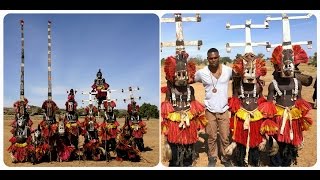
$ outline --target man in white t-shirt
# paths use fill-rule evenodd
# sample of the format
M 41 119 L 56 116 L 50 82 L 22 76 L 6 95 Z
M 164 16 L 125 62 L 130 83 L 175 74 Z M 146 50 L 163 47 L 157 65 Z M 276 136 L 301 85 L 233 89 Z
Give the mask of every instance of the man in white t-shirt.
M 229 159 L 225 154 L 225 150 L 228 146 L 230 144 L 229 139 L 230 130 L 229 125 L 230 123 L 228 109 L 229 109 L 228 102 L 228 86 L 229 82 L 232 78 L 232 68 L 220 63 L 219 60 L 220 57 L 219 52 L 216 48 L 210 48 L 207 53 L 207 58 L 209 65 L 201 69 L 196 72 L 194 82 L 201 82 L 205 89 L 205 98 L 204 103 L 206 107 L 206 111 L 205 113 L 208 123 L 206 127 L 206 131 L 209 135 L 208 142 L 209 151 L 208 152 L 208 166 L 213 168 L 216 164 L 218 156 L 217 136 L 218 132 L 221 140 L 220 148 L 221 146 L 221 163 L 227 167 L 232 165 Z

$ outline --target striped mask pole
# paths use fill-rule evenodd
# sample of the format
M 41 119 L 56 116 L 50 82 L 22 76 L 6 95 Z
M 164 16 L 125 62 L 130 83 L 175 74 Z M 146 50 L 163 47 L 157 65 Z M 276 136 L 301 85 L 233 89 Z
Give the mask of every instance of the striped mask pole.
M 182 51 L 185 51 L 185 47 L 188 46 L 197 46 L 199 51 L 200 49 L 200 48 L 203 44 L 202 40 L 198 40 L 188 41 L 185 40 L 183 32 L 183 28 L 182 23 L 185 22 L 201 22 L 201 18 L 200 14 L 196 14 L 195 17 L 182 17 L 181 13 L 175 13 L 173 18 L 161 18 L 161 23 L 175 23 L 176 27 L 176 39 L 175 41 L 167 42 L 161 42 L 161 53 L 163 47 L 175 47 L 175 54 L 178 59 L 180 59 L 181 56 L 179 55 L 182 55 Z M 171 86 L 168 80 L 167 82 L 167 87 L 169 87 Z
M 138 87 L 135 88 L 130 86 L 128 89 L 129 90 L 126 90 L 122 89 L 122 93 L 129 92 L 129 98 L 123 99 L 123 100 L 125 104 L 128 100 L 130 103 L 130 104 L 134 104 L 132 103 L 137 101 L 134 100 L 141 100 L 141 96 L 134 96 L 133 91 L 138 91 L 141 89 Z
M 55 114 L 54 109 L 57 107 L 53 107 L 52 98 L 52 93 L 51 76 L 51 21 L 48 21 L 48 98 L 46 106 L 46 115 L 47 119 L 51 121 L 51 120 L 55 118 Z M 49 153 L 49 160 L 51 163 L 51 156 L 52 150 L 50 150 Z M 49 140 L 49 145 L 53 145 L 52 144 L 49 137 L 48 142 Z M 59 132 L 60 127 L 61 127 L 59 122 L 59 126 L 58 131 Z M 50 121 L 50 125 L 51 127 L 51 123 Z M 55 121 L 52 122 L 56 123 Z
M 21 63 L 20 80 L 20 101 L 24 101 L 24 21 L 22 20 L 20 20 L 21 30 Z
M 308 86 L 309 82 L 307 81 L 312 82 L 311 78 L 313 77 L 309 76 L 307 76 L 303 75 L 304 77 L 303 78 L 301 73 L 295 66 L 294 61 L 293 45 L 307 45 L 307 49 L 312 49 L 312 41 L 304 41 L 292 42 L 291 38 L 291 34 L 290 30 L 291 30 L 289 21 L 292 20 L 309 19 L 312 15 L 313 14 L 309 14 L 302 16 L 288 16 L 287 14 L 283 13 L 281 17 L 274 17 L 268 16 L 265 21 L 282 21 L 282 36 L 283 40 L 282 43 L 274 44 L 271 45 L 271 48 L 274 48 L 278 46 L 282 46 L 282 52 L 283 56 L 282 60 L 281 75 L 283 77 L 294 77 L 294 73 L 296 73 L 296 78 L 297 78 L 305 84 L 305 86 Z M 289 75 L 285 75 L 284 70 L 285 69 L 288 73 L 288 71 L 292 71 L 293 72 Z
M 266 41 L 265 42 L 261 42 L 255 43 L 257 42 L 252 42 L 251 37 L 251 29 L 268 29 L 269 27 L 268 21 L 264 21 L 264 24 L 252 24 L 251 19 L 246 21 L 244 25 L 232 25 L 228 22 L 226 25 L 226 29 L 228 30 L 237 29 L 245 29 L 245 43 L 226 43 L 226 47 L 227 53 L 230 53 L 232 47 L 245 47 L 245 51 L 244 54 L 249 53 L 250 53 L 254 54 L 253 49 L 253 47 L 258 46 L 265 46 L 267 51 L 271 50 L 270 49 L 270 43 Z
M 201 20 L 200 14 L 196 14 L 196 16 L 194 17 L 182 17 L 180 13 L 176 13 L 174 18 L 161 18 L 161 22 L 164 23 L 175 23 L 176 25 L 176 41 L 174 42 L 161 42 L 161 53 L 163 47 L 175 47 L 176 49 L 176 56 L 178 53 L 179 55 L 181 51 L 185 51 L 185 46 L 197 46 L 199 51 L 202 44 L 202 40 L 192 41 L 185 41 L 184 38 L 183 33 L 182 22 L 200 22 Z
M 51 80 L 52 82 L 51 73 L 51 21 L 48 21 L 48 99 L 45 101 L 46 105 L 43 105 L 46 110 L 46 116 L 50 118 L 50 119 L 55 117 L 56 110 L 58 109 L 58 108 L 55 103 L 52 99 L 52 89 Z
M 290 24 L 289 21 L 292 20 L 305 19 L 309 19 L 312 15 L 313 14 L 309 14 L 302 16 L 291 16 L 289 17 L 286 13 L 285 15 L 283 12 L 282 17 L 274 17 L 268 16 L 266 19 L 266 21 L 282 21 L 282 27 L 283 33 L 282 31 L 283 37 L 283 42 L 278 44 L 272 44 L 271 46 L 272 48 L 282 45 L 283 49 L 291 49 L 292 51 L 292 45 L 307 45 L 307 48 L 310 49 L 312 48 L 312 41 L 307 41 L 291 42 Z
M 48 21 L 48 100 L 52 100 L 52 88 L 51 79 L 52 81 L 51 74 L 51 21 Z

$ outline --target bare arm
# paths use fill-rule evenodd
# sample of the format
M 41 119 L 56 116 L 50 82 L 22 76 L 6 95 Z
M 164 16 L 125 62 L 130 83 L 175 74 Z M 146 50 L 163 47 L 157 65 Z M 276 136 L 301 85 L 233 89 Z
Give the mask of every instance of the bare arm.
M 273 84 L 272 81 L 269 85 L 268 90 L 268 94 L 267 99 L 268 101 L 272 101 L 273 99 L 275 89 Z
M 171 93 L 171 87 L 172 85 L 170 81 L 167 81 L 167 90 L 165 99 L 166 101 L 170 101 Z
M 259 79 L 257 79 L 259 85 L 261 89 L 261 91 L 259 93 L 259 97 L 263 97 L 263 88 L 265 84 L 265 82 L 263 80 Z
M 233 96 L 238 96 L 239 95 L 238 91 L 240 87 L 240 84 L 241 78 L 236 76 L 233 76 L 232 79 L 232 92 Z
M 191 97 L 191 101 L 194 101 L 195 99 L 194 89 L 191 85 L 190 87 L 191 95 L 190 99 Z
M 169 90 L 167 90 L 165 99 L 166 101 L 170 101 L 171 90 L 169 86 L 168 89 Z
M 302 84 L 300 80 L 298 80 L 298 94 L 297 98 L 302 98 L 301 94 L 302 90 Z
M 238 74 L 233 70 L 232 69 L 232 74 L 230 78 L 230 80 L 233 80 L 235 78 L 240 77 L 239 74 Z
M 200 70 L 199 72 L 198 70 L 195 74 L 194 78 L 192 79 L 191 77 L 188 81 L 188 83 L 191 84 L 197 82 L 201 82 L 202 81 L 201 76 Z
M 240 89 L 240 83 L 242 80 L 241 76 L 232 69 L 231 78 L 230 80 L 232 80 L 232 92 L 233 96 L 236 96 L 236 98 L 239 94 L 238 90 Z

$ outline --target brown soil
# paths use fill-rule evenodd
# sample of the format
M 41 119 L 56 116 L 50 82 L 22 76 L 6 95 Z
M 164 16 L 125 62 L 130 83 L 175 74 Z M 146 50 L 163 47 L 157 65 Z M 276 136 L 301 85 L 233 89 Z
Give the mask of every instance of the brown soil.
M 158 165 L 159 161 L 159 123 L 158 119 L 150 119 L 149 121 L 145 121 L 147 126 L 147 132 L 144 136 L 144 142 L 146 150 L 147 151 L 141 152 L 142 161 L 138 162 L 122 161 L 117 161 L 114 159 L 109 162 L 103 161 L 85 161 L 81 160 L 79 161 L 75 160 L 67 162 L 45 162 L 35 165 L 31 165 L 33 164 L 29 162 L 21 163 L 12 163 L 10 156 L 7 150 L 10 145 L 9 139 L 13 136 L 10 132 L 12 126 L 8 125 L 12 122 L 14 116 L 4 116 L 4 162 L 7 166 L 12 167 L 72 167 L 152 167 Z M 35 123 L 31 127 L 36 128 L 42 117 L 38 116 L 31 116 L 31 120 Z M 124 123 L 124 119 L 119 119 L 120 127 L 122 127 Z M 115 157 L 115 154 L 110 154 L 114 157 Z M 81 123 L 84 119 L 80 119 Z M 80 137 L 80 144 L 81 142 L 81 136 Z
M 309 113 L 309 117 L 313 118 L 313 124 L 308 131 L 304 132 L 304 145 L 302 149 L 298 151 L 299 156 L 297 160 L 298 162 L 297 167 L 310 167 L 314 166 L 317 161 L 317 121 L 317 113 L 316 109 L 312 109 Z M 268 92 L 267 88 L 273 77 L 272 78 L 273 67 L 270 62 L 267 62 L 268 71 L 266 76 L 261 78 L 265 81 L 265 86 L 263 92 L 264 95 L 266 96 Z M 192 84 L 195 90 L 195 96 L 198 101 L 203 102 L 205 94 L 203 86 L 201 83 L 196 83 Z M 308 87 L 303 86 L 302 91 L 302 97 L 313 105 L 312 95 L 314 91 L 313 87 L 313 83 Z M 317 68 L 313 66 L 309 66 L 304 64 L 300 64 L 299 68 L 303 73 L 311 76 L 315 79 L 317 72 Z M 207 157 L 206 153 L 200 153 L 200 156 L 195 165 L 197 167 L 206 167 L 208 163 Z M 163 66 L 161 68 L 161 87 L 165 86 L 166 84 L 165 76 Z M 165 94 L 161 93 L 161 102 L 164 102 Z M 162 162 L 164 166 L 168 166 L 168 162 Z M 218 160 L 217 167 L 222 166 Z M 229 96 L 231 96 L 231 88 L 229 88 Z M 160 142 L 163 144 L 163 137 Z M 204 66 L 199 67 L 198 65 L 197 70 Z M 231 87 L 231 82 L 228 86 Z M 231 64 L 227 65 L 231 67 Z

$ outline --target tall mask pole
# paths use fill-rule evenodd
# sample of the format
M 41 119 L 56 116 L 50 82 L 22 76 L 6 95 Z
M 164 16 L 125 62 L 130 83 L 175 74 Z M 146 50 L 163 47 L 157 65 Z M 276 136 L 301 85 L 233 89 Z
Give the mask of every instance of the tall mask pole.
M 52 86 L 51 79 L 52 81 L 51 74 L 51 21 L 48 21 L 48 100 L 52 100 Z
M 20 20 L 21 30 L 21 63 L 20 80 L 20 101 L 24 101 L 24 21 L 22 20 Z

